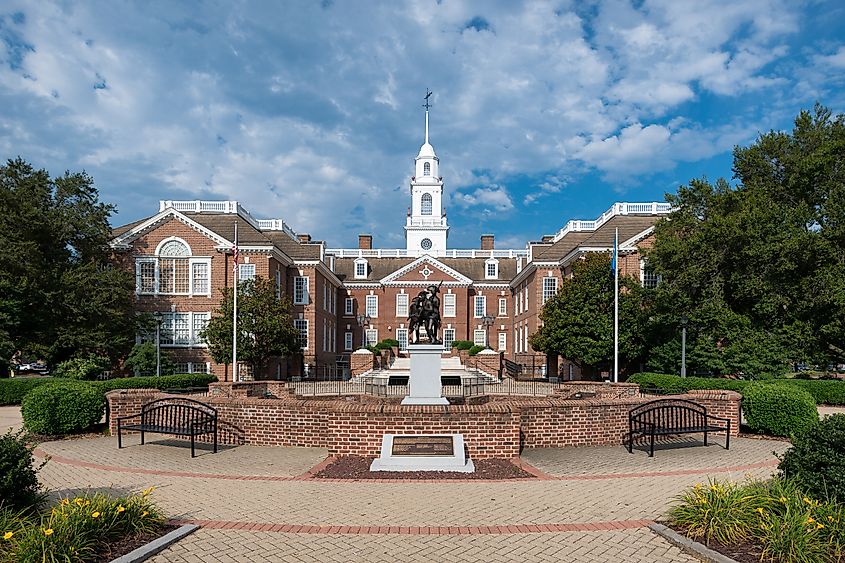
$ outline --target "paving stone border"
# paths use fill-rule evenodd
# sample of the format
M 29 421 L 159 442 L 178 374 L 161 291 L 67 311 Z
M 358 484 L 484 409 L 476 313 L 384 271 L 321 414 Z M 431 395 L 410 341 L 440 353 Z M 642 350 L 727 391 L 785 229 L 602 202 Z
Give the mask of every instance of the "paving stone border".
M 682 535 L 660 523 L 655 522 L 648 525 L 651 530 L 679 548 L 683 551 L 704 561 L 710 563 L 740 563 L 733 559 L 713 550 L 702 544 Z
M 112 560 L 110 563 L 139 563 L 148 559 L 157 554 L 176 542 L 197 530 L 199 526 L 195 524 L 182 524 L 179 528 L 168 533 L 122 556 Z

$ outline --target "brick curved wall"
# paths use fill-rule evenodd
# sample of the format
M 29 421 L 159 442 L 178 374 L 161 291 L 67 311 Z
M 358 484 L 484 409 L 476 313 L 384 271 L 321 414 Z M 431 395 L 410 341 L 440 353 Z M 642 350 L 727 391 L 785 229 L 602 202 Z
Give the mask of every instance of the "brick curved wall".
M 470 458 L 476 459 L 517 457 L 521 448 L 610 445 L 621 444 L 628 427 L 628 410 L 655 398 L 627 395 L 631 392 L 624 387 L 612 390 L 628 396 L 574 400 L 558 397 L 492 401 L 482 404 L 439 406 L 407 406 L 362 400 L 302 400 L 287 394 L 279 394 L 278 400 L 250 396 L 248 391 L 238 388 L 229 396 L 222 395 L 205 397 L 200 399 L 218 410 L 221 443 L 327 448 L 332 456 L 357 455 L 377 457 L 383 434 L 463 434 Z M 738 434 L 741 395 L 728 391 L 703 391 L 675 397 L 689 399 L 703 404 L 711 414 L 732 419 L 732 434 Z M 116 432 L 116 417 L 139 413 L 142 405 L 168 395 L 155 390 L 115 390 L 107 394 L 112 432 Z

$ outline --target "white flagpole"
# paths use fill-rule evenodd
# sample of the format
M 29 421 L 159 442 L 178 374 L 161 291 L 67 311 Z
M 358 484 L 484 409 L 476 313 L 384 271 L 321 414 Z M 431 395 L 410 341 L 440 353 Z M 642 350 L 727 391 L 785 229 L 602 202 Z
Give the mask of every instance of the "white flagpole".
M 618 238 L 618 227 L 615 232 L 614 245 L 614 262 L 615 266 L 614 271 L 614 368 L 613 379 L 614 383 L 618 383 L 618 365 L 619 343 L 619 313 L 618 309 L 619 281 Z
M 238 285 L 239 280 L 238 261 L 238 230 L 236 221 L 234 229 L 233 270 L 234 289 L 233 300 L 233 343 L 232 360 L 233 370 L 232 381 L 235 382 L 239 381 L 239 373 L 237 359 L 237 322 L 238 318 L 237 311 Z

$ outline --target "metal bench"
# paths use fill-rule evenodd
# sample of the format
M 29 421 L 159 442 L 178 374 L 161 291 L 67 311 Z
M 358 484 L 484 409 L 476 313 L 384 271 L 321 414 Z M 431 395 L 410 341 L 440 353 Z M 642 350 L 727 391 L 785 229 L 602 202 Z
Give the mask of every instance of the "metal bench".
M 635 437 L 650 437 L 649 456 L 653 458 L 655 437 L 660 436 L 695 433 L 704 433 L 704 445 L 708 444 L 708 433 L 718 431 L 726 431 L 725 449 L 729 449 L 731 425 L 731 419 L 708 415 L 705 407 L 697 403 L 683 399 L 658 399 L 633 408 L 629 413 L 629 438 L 628 449 L 629 453 L 633 453 L 633 444 Z
M 141 436 L 141 445 L 145 443 L 145 432 L 190 436 L 191 450 L 191 456 L 195 458 L 195 437 L 204 434 L 213 434 L 213 451 L 217 454 L 217 411 L 212 407 L 196 400 L 181 398 L 164 398 L 143 405 L 141 412 L 130 416 L 117 418 L 118 448 L 122 448 L 122 430 L 139 431 Z M 137 418 L 141 420 L 136 423 L 129 423 L 123 422 Z

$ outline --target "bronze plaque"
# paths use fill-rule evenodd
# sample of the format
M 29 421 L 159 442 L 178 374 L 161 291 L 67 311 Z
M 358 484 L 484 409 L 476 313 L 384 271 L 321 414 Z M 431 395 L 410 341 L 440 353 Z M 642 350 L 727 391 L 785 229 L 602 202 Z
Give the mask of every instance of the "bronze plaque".
M 433 436 L 415 435 L 413 436 L 394 436 L 392 447 L 392 456 L 454 456 L 453 436 Z

